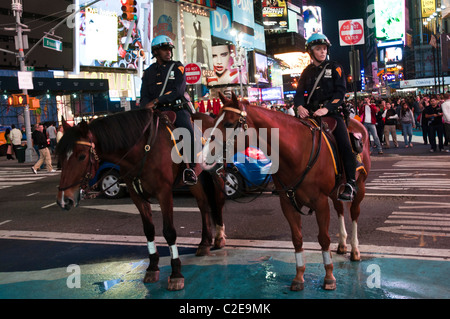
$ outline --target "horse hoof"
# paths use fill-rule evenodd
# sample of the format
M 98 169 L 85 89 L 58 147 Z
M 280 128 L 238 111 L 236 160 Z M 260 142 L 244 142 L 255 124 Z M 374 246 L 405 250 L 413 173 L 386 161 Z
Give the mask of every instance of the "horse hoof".
M 202 245 L 198 246 L 198 248 L 196 252 L 196 256 L 208 256 L 210 253 L 210 248 L 209 246 L 205 246 Z
M 302 291 L 304 288 L 304 282 L 301 282 L 297 280 L 293 280 L 291 284 L 290 290 L 293 291 Z
M 225 238 L 219 238 L 221 239 L 216 239 L 214 242 L 214 249 L 220 249 L 224 247 L 225 247 L 226 243 L 226 242 Z
M 169 278 L 168 281 L 168 290 L 171 291 L 176 291 L 184 289 L 184 278 Z
M 159 270 L 157 271 L 146 271 L 146 273 L 143 281 L 145 282 L 143 283 L 154 283 L 158 281 L 159 281 L 159 276 L 160 272 Z
M 324 289 L 327 290 L 335 290 L 336 288 L 336 280 L 334 279 L 324 279 Z
M 347 253 L 347 247 L 344 245 L 340 245 L 339 243 L 336 253 L 342 255 L 343 255 Z
M 352 251 L 350 255 L 350 260 L 353 261 L 360 261 L 361 259 L 359 251 Z

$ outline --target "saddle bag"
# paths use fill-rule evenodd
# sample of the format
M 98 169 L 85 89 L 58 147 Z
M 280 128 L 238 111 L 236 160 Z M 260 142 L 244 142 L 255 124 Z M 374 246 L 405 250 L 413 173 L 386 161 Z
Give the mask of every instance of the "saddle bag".
M 363 149 L 363 145 L 362 136 L 360 133 L 357 133 L 349 132 L 350 139 L 352 147 L 355 153 L 360 154 L 358 153 L 362 153 Z

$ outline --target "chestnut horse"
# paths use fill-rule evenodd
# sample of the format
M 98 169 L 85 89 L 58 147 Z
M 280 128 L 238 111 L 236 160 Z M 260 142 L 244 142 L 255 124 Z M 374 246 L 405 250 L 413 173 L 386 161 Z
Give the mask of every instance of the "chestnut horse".
M 212 142 L 208 138 L 208 146 L 203 150 L 222 148 L 224 140 L 228 148 L 231 144 L 234 148 L 239 140 L 237 130 L 245 133 L 245 129 L 252 128 L 258 136 L 258 142 L 266 145 L 274 166 L 274 160 L 278 161 L 278 169 L 274 174 L 274 183 L 280 195 L 281 208 L 290 226 L 295 253 L 296 265 L 296 275 L 291 285 L 291 290 L 302 290 L 304 286 L 305 261 L 301 228 L 301 216 L 299 207 L 306 206 L 316 213 L 316 218 L 319 229 L 318 240 L 321 247 L 326 274 L 324 281 L 324 289 L 336 289 L 336 281 L 333 275 L 333 267 L 330 250 L 330 237 L 328 233 L 330 220 L 330 210 L 328 198 L 332 199 L 339 218 L 340 226 L 340 235 L 338 253 L 346 253 L 346 235 L 344 220 L 344 203 L 337 200 L 339 185 L 343 184 L 343 179 L 338 180 L 339 172 L 335 170 L 332 154 L 325 142 L 322 131 L 307 122 L 286 114 L 251 105 L 246 101 L 241 101 L 233 94 L 231 100 L 219 95 L 224 105 L 216 120 L 214 130 L 210 133 L 216 139 Z M 360 260 L 357 235 L 357 223 L 360 212 L 360 204 L 365 194 L 365 183 L 370 167 L 369 141 L 367 132 L 362 124 L 351 118 L 349 124 L 349 131 L 361 133 L 364 149 L 361 155 L 364 168 L 357 171 L 357 193 L 351 205 L 350 210 L 353 226 L 351 260 Z M 209 159 L 208 154 L 204 154 L 204 168 L 208 169 L 213 161 Z M 265 129 L 266 133 L 261 137 L 260 129 Z M 279 130 L 279 135 L 272 134 L 274 130 Z M 274 148 L 274 142 L 279 144 Z
M 140 213 L 147 242 L 150 262 L 145 275 L 144 282 L 155 282 L 159 280 L 159 255 L 155 245 L 155 227 L 152 220 L 152 213 L 149 199 L 152 195 L 159 201 L 163 219 L 163 235 L 170 248 L 172 272 L 169 279 L 168 290 L 178 290 L 184 288 L 184 278 L 181 272 L 181 265 L 176 244 L 176 232 L 173 222 L 173 188 L 182 182 L 179 177 L 184 168 L 184 163 L 172 159 L 174 144 L 172 131 L 168 129 L 172 122 L 162 113 L 148 109 L 140 109 L 120 113 L 96 119 L 88 124 L 83 121 L 78 126 L 69 127 L 63 118 L 64 134 L 57 146 L 62 171 L 57 199 L 57 205 L 66 210 L 78 205 L 80 197 L 80 189 L 86 186 L 90 178 L 94 176 L 100 160 L 108 161 L 120 165 L 120 173 L 129 190 L 130 196 Z M 225 236 L 222 218 L 222 211 L 225 201 L 223 181 L 215 175 L 201 171 L 201 165 L 196 168 L 200 181 L 189 189 L 196 199 L 202 218 L 202 238 L 197 250 L 197 255 L 207 255 L 212 244 L 212 233 L 210 227 L 210 216 L 216 226 L 215 248 L 222 248 L 225 244 Z M 205 128 L 213 123 L 213 119 L 206 115 L 199 114 L 195 116 L 201 119 Z

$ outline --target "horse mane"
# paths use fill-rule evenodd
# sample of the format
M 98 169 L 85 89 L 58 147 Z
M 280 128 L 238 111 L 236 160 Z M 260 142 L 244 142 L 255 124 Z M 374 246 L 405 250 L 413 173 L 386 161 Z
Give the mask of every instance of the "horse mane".
M 96 146 L 102 153 L 109 153 L 121 150 L 126 150 L 133 146 L 143 134 L 146 126 L 153 117 L 153 111 L 148 109 L 139 109 L 123 112 L 96 119 L 90 122 L 88 126 L 90 131 L 96 139 Z M 56 147 L 56 153 L 61 155 L 73 150 L 75 143 L 82 138 L 87 136 L 87 132 L 83 132 L 79 125 L 66 129 L 63 136 Z
M 97 140 L 97 147 L 104 153 L 108 153 L 115 152 L 119 150 L 127 150 L 133 146 L 144 133 L 145 126 L 153 119 L 153 112 L 148 109 L 138 109 L 125 112 L 118 113 L 105 117 L 94 119 L 89 125 L 89 129 Z

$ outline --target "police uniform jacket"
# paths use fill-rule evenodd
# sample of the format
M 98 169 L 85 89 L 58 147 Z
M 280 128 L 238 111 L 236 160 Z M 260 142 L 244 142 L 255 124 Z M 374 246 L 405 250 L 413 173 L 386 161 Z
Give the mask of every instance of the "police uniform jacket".
M 176 61 L 171 61 L 161 65 L 157 63 L 153 63 L 150 67 L 145 70 L 142 78 L 141 95 L 141 101 L 140 103 L 143 107 L 152 101 L 158 98 L 157 106 L 171 106 L 176 104 L 180 104 L 183 99 L 186 86 L 186 81 L 183 63 Z M 161 92 L 162 89 L 170 68 L 173 63 L 176 63 L 170 72 L 167 84 L 164 92 Z
M 301 105 L 311 111 L 314 111 L 321 107 L 327 108 L 330 114 L 338 112 L 338 107 L 342 105 L 343 103 L 346 91 L 346 82 L 342 67 L 336 61 L 325 61 L 318 66 L 311 64 L 305 68 L 299 80 L 296 94 L 294 98 L 294 105 L 297 107 Z M 311 97 L 309 105 L 306 105 L 307 102 L 315 83 L 323 68 L 326 68 L 325 73 L 323 75 Z

